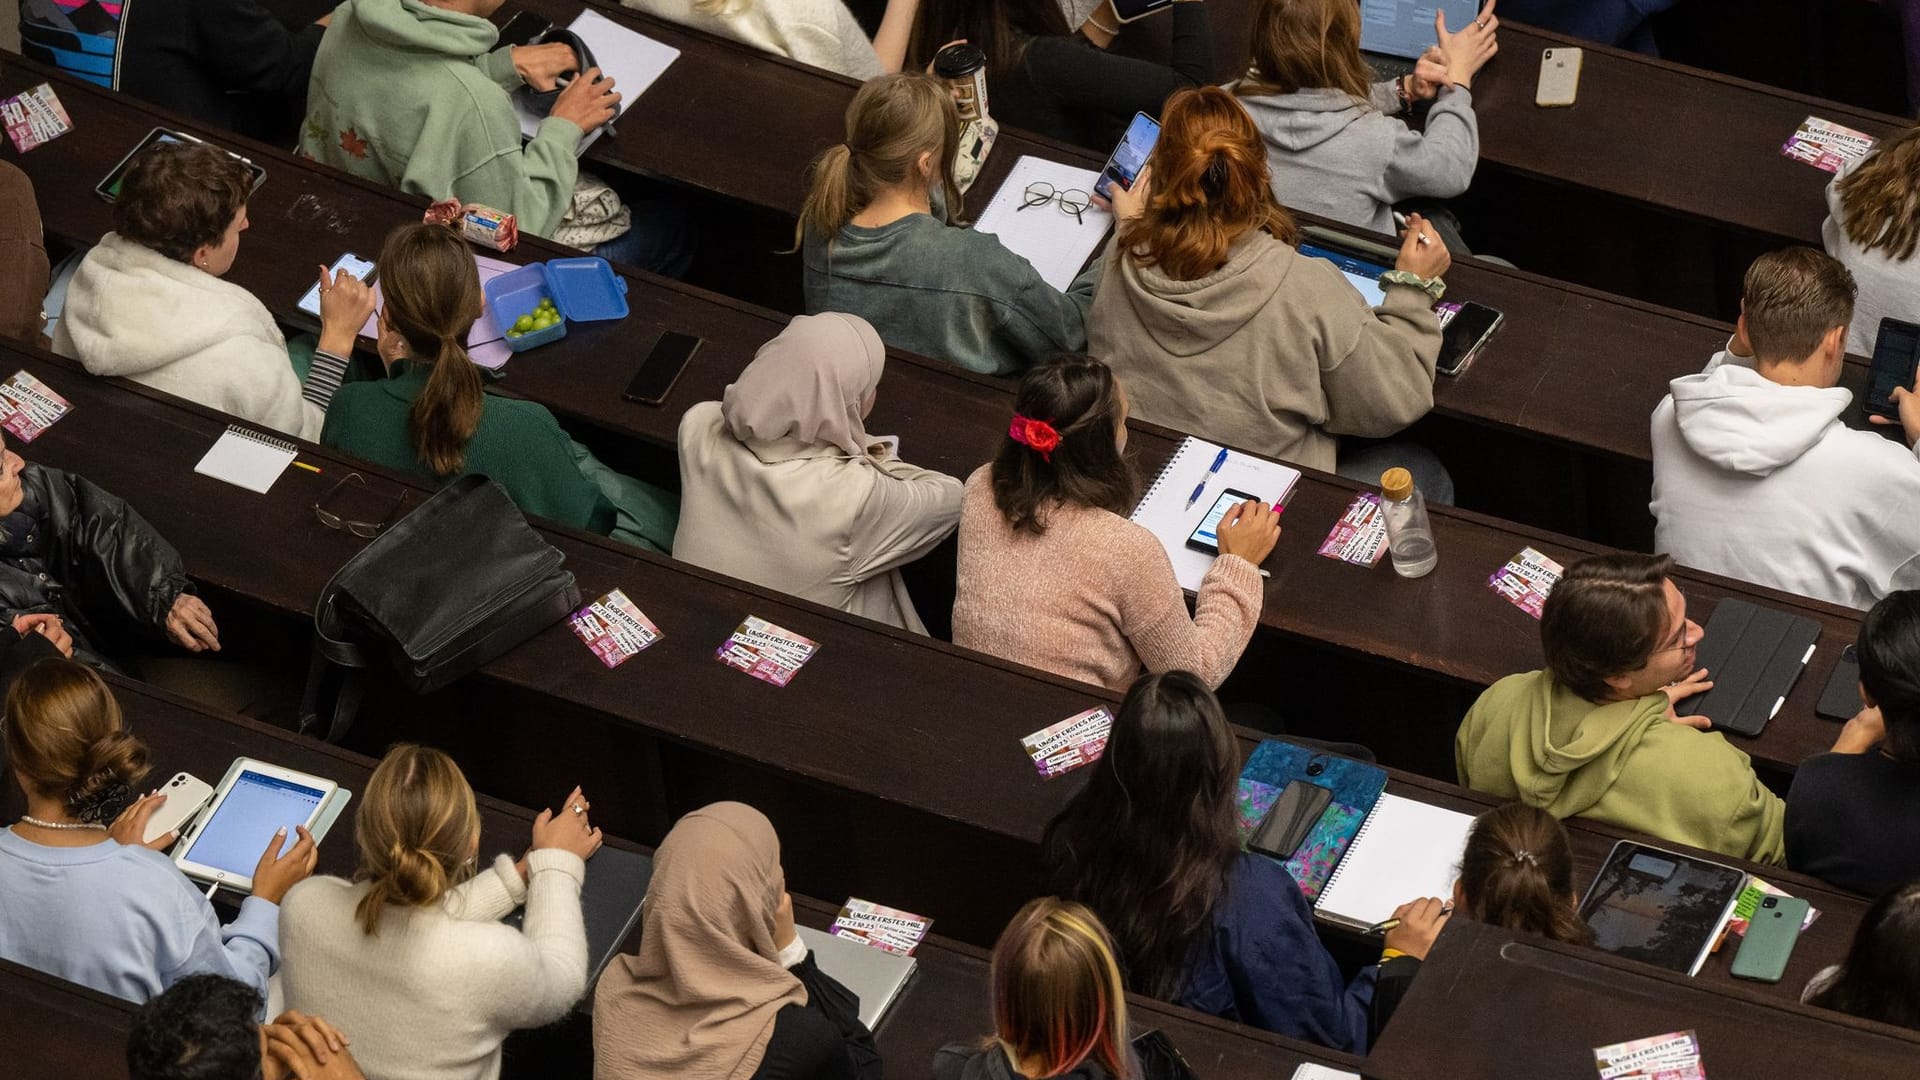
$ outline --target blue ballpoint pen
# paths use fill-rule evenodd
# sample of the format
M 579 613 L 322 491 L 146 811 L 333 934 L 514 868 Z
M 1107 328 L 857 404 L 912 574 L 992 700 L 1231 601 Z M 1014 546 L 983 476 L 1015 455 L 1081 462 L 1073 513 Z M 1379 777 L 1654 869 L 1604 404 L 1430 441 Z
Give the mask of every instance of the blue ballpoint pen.
M 1196 504 L 1204 493 L 1209 479 L 1218 473 L 1228 459 L 1229 451 L 1223 447 L 1219 452 L 1207 472 L 1191 494 L 1185 508 L 1189 509 Z

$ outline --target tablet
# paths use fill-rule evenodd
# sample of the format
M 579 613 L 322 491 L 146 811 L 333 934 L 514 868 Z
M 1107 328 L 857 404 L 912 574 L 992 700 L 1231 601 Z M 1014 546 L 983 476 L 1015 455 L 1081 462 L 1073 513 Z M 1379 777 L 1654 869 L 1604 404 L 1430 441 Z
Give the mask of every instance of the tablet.
M 288 834 L 282 851 L 297 841 L 296 826 L 313 828 L 337 790 L 335 782 L 251 759 L 238 758 L 215 793 L 213 803 L 188 830 L 174 861 L 189 876 L 250 893 L 253 873 L 276 830 L 284 827 Z
M 119 196 L 125 175 L 137 155 L 156 143 L 204 142 L 186 133 L 155 127 L 133 147 L 95 187 L 96 194 L 109 203 L 115 202 Z M 227 155 L 245 166 L 252 177 L 249 191 L 257 191 L 266 178 L 265 170 L 245 157 L 223 149 Z
M 1370 307 L 1377 307 L 1384 303 L 1385 293 L 1378 279 L 1391 268 L 1361 255 L 1312 242 L 1302 242 L 1297 250 L 1303 255 L 1326 260 L 1334 264 L 1362 296 Z
M 1743 871 L 1714 862 L 1622 840 L 1614 848 L 1580 904 L 1579 913 L 1594 933 L 1595 948 L 1690 975 L 1696 975 L 1730 918 L 1748 877 Z

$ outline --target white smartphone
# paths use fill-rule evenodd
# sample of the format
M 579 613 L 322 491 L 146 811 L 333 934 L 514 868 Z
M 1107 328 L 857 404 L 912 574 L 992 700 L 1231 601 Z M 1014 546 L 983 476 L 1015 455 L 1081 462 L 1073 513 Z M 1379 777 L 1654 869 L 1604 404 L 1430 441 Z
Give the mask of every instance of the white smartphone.
M 329 279 L 343 269 L 362 282 L 370 282 L 376 264 L 353 253 L 345 253 L 329 269 Z M 316 317 L 320 316 L 319 283 L 317 279 L 298 303 L 298 308 Z
M 1542 107 L 1566 107 L 1575 104 L 1584 53 L 1582 49 L 1575 47 L 1546 48 L 1543 52 L 1536 94 L 1536 105 Z
M 312 828 L 338 789 L 333 781 L 243 757 L 237 760 L 215 794 L 211 808 L 197 821 L 178 846 L 174 861 L 188 876 L 250 893 L 253 873 L 276 830 L 285 829 L 282 852 L 297 842 L 296 827 Z
M 180 830 L 207 804 L 215 792 L 210 785 L 186 772 L 180 772 L 158 791 L 168 797 L 150 818 L 143 837 L 143 843 L 151 843 L 166 834 Z

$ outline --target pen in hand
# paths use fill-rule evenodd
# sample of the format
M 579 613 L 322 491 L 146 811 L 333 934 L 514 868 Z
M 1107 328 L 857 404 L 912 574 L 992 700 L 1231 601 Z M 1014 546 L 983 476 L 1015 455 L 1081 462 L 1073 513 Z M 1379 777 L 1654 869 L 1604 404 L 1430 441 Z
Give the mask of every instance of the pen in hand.
M 1391 918 L 1368 927 L 1364 933 L 1368 935 L 1383 934 L 1399 927 L 1403 920 L 1396 918 Z M 1441 915 L 1449 915 L 1453 910 L 1453 904 L 1449 902 L 1442 905 Z

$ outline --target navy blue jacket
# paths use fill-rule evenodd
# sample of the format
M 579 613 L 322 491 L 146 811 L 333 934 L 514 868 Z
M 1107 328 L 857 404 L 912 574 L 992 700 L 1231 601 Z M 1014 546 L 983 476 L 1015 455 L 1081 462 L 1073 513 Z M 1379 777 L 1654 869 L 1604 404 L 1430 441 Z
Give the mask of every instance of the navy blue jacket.
M 1225 893 L 1213 912 L 1212 929 L 1195 946 L 1184 988 L 1176 1004 L 1338 1050 L 1361 1054 L 1367 1051 L 1371 1006 L 1378 967 L 1366 966 L 1349 985 L 1316 934 L 1311 910 L 1295 881 L 1280 863 L 1255 853 L 1243 853 L 1229 871 Z

